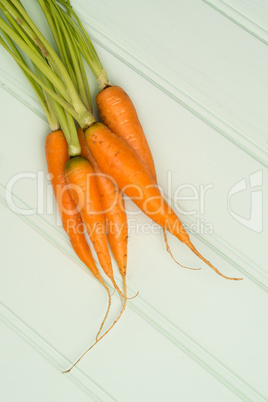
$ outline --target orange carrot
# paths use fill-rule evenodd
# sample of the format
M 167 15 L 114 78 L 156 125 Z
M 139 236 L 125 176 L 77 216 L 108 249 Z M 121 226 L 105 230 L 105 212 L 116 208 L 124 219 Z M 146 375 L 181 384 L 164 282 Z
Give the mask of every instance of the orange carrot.
M 96 101 L 99 113 L 102 121 L 112 132 L 125 140 L 128 144 L 137 154 L 156 183 L 157 181 L 155 166 L 151 151 L 141 124 L 138 117 L 136 110 L 130 98 L 122 88 L 118 86 L 107 86 L 97 94 Z M 198 270 L 201 268 L 193 268 L 187 267 L 179 263 L 174 257 L 169 246 L 165 229 L 163 229 L 164 240 L 166 245 L 166 248 L 171 257 L 177 264 L 183 268 L 194 270 Z
M 96 266 L 89 247 L 85 239 L 83 225 L 82 221 L 73 199 L 67 187 L 64 168 L 69 159 L 67 142 L 62 131 L 59 130 L 49 133 L 46 139 L 45 150 L 48 170 L 53 188 L 63 226 L 64 229 L 68 235 L 72 246 L 79 259 L 86 265 L 106 290 L 108 295 L 109 301 L 106 314 L 99 331 L 100 332 L 108 315 L 111 304 L 111 296 L 108 288 L 102 278 Z
M 120 191 L 112 177 L 102 173 L 98 165 L 88 147 L 86 142 L 84 132 L 80 126 L 78 129 L 78 135 L 81 148 L 81 155 L 90 161 L 95 173 L 97 173 L 97 180 L 104 212 L 107 222 L 106 224 L 108 241 L 124 282 L 125 280 L 127 265 L 127 241 L 128 237 L 127 222 L 127 218 L 124 205 L 124 200 L 122 192 Z
M 91 151 L 100 168 L 104 173 L 111 174 L 116 181 L 118 186 L 128 197 L 132 199 L 141 210 L 149 217 L 163 228 L 167 230 L 184 243 L 202 260 L 217 273 L 227 279 L 238 280 L 242 278 L 230 278 L 222 274 L 206 259 L 196 250 L 181 222 L 172 209 L 166 202 L 161 194 L 157 185 L 150 174 L 132 148 L 129 147 L 127 143 L 113 133 L 101 123 L 96 123 L 89 127 L 85 132 L 87 144 Z
M 109 251 L 105 225 L 105 220 L 96 176 L 92 166 L 88 160 L 80 156 L 70 159 L 65 166 L 65 176 L 68 183 L 68 188 L 79 211 L 84 225 L 97 255 L 100 264 L 105 274 L 109 277 L 117 291 L 124 297 L 124 296 L 118 287 L 113 276 L 113 270 Z
M 98 185 L 93 167 L 87 159 L 83 157 L 76 157 L 67 162 L 65 169 L 65 176 L 69 184 L 69 188 L 76 205 L 79 207 L 81 217 L 92 242 L 100 263 L 105 273 L 111 280 L 115 288 L 124 298 L 124 302 L 120 313 L 114 322 L 102 336 L 98 338 L 100 331 L 98 333 L 94 345 L 108 333 L 118 321 L 122 315 L 126 307 L 127 298 L 126 296 L 125 281 L 124 284 L 124 289 L 125 295 L 122 294 L 113 277 L 113 272 L 105 229 L 105 225 L 104 216 L 102 212 L 102 207 Z M 68 373 L 81 359 L 85 353 L 84 353 L 71 368 L 62 373 Z
M 155 181 L 157 181 L 155 167 L 151 151 L 135 108 L 130 98 L 122 88 L 118 86 L 108 86 L 97 94 L 96 102 L 101 119 L 106 126 L 115 134 L 122 138 L 127 142 L 140 158 Z

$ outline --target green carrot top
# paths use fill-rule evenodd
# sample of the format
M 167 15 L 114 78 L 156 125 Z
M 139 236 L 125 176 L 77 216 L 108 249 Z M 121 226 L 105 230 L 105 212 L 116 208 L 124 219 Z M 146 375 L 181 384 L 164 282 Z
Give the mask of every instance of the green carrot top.
M 70 156 L 80 155 L 81 150 L 73 118 L 84 128 L 96 123 L 91 110 L 91 99 L 83 63 L 76 43 L 69 27 L 61 17 L 58 5 L 51 0 L 38 0 L 41 7 L 48 21 L 58 49 L 59 55 L 57 53 L 36 26 L 25 10 L 20 0 L 0 0 L 0 9 L 4 15 L 0 17 L 0 29 L 4 35 L 0 39 L 0 43 L 9 53 L 18 64 L 31 84 L 45 112 L 52 130 L 62 127 L 68 143 Z M 35 72 L 33 73 L 28 64 L 18 50 L 17 45 L 31 60 Z
M 73 9 L 71 5 L 69 0 L 58 0 L 59 3 L 65 7 L 65 11 L 63 8 L 59 7 L 58 8 L 63 21 L 64 20 L 68 23 L 72 33 L 77 43 L 78 48 L 84 58 L 92 71 L 98 83 L 101 90 L 110 85 L 110 82 L 107 75 L 107 71 L 104 69 L 96 51 L 92 42 L 76 12 Z M 54 7 L 58 6 L 55 0 L 48 0 Z

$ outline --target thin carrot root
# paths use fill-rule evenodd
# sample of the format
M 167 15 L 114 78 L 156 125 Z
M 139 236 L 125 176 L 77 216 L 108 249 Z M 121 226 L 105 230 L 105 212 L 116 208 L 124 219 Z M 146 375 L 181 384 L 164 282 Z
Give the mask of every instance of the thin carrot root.
M 189 241 L 185 243 L 197 257 L 198 257 L 203 261 L 219 275 L 224 278 L 229 280 L 233 280 L 237 281 L 239 280 L 243 280 L 243 278 L 239 278 L 229 277 L 224 275 L 215 267 L 206 259 L 197 251 L 193 244 Z
M 123 301 L 125 298 L 128 300 L 134 299 L 134 298 L 138 296 L 139 292 L 139 290 L 134 296 L 130 297 L 126 297 L 125 295 L 119 288 L 114 279 L 110 278 L 117 292 L 119 293 L 121 302 L 123 303 L 121 304 L 124 304 Z M 125 277 L 124 275 L 123 278 L 123 284 L 124 286 Z
M 185 266 L 181 264 L 177 261 L 173 255 L 169 246 L 167 238 L 166 231 L 167 230 L 163 229 L 164 240 L 166 245 L 167 252 L 169 253 L 171 257 L 174 261 L 177 264 L 181 267 L 186 269 L 193 270 L 199 270 L 202 268 L 194 268 Z
M 107 286 L 105 285 L 104 285 L 108 295 L 108 305 L 105 316 L 102 322 L 98 332 L 96 336 L 96 340 L 98 340 L 98 338 L 103 328 L 105 322 L 108 316 L 110 310 L 111 304 L 111 295 L 109 290 Z
M 127 290 L 126 279 L 126 275 L 124 275 L 122 276 L 123 282 L 123 287 L 125 299 L 126 300 L 128 299 L 127 294 Z
M 137 292 L 134 296 L 130 297 L 127 297 L 127 292 L 126 277 L 125 275 L 122 275 L 123 282 L 124 296 L 125 299 L 129 300 L 133 299 L 137 297 L 139 293 L 139 291 L 137 291 Z
M 104 334 L 95 341 L 80 357 L 68 370 L 62 371 L 62 374 L 69 373 L 78 363 L 99 341 L 106 335 L 107 335 L 119 320 L 125 310 L 127 301 L 126 287 L 126 283 L 124 281 L 124 304 L 120 312 L 120 313 L 116 319 L 113 323 Z
M 115 290 L 119 293 L 120 297 L 121 302 L 124 298 L 125 297 L 123 292 L 120 290 L 113 277 L 111 278 L 110 278 L 115 289 Z
M 127 297 L 127 300 L 131 300 L 135 298 L 139 295 L 139 291 L 137 291 L 137 292 L 134 296 L 130 297 Z M 123 279 L 124 281 L 124 278 Z

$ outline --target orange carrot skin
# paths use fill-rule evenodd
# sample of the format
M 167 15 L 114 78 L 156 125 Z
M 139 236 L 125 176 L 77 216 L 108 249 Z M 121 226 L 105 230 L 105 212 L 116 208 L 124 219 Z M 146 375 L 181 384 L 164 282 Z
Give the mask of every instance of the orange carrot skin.
M 101 201 L 106 219 L 107 235 L 109 244 L 122 276 L 126 276 L 127 262 L 127 245 L 128 239 L 127 218 L 124 205 L 124 200 L 122 192 L 120 191 L 115 182 L 110 176 L 103 174 L 95 160 L 87 145 L 83 130 L 79 126 L 78 131 L 79 140 L 81 147 L 81 156 L 82 156 L 89 160 L 97 176 L 96 176 L 100 193 Z
M 130 98 L 120 86 L 110 86 L 99 92 L 96 98 L 97 107 L 102 121 L 113 133 L 124 139 L 137 154 L 146 167 L 155 181 L 157 180 L 155 167 L 152 155 L 147 140 L 140 122 L 135 108 Z
M 100 168 L 104 173 L 111 174 L 115 179 L 119 188 L 129 197 L 133 200 L 140 209 L 149 217 L 162 227 L 166 229 L 186 244 L 189 240 L 189 236 L 173 210 L 165 201 L 162 196 L 156 183 L 134 151 L 126 142 L 113 133 L 101 123 L 97 123 L 87 129 L 85 133 L 87 143 L 92 153 Z
M 76 205 L 77 206 L 86 229 L 97 255 L 101 266 L 108 277 L 113 280 L 113 270 L 108 245 L 105 225 L 105 221 L 97 180 L 92 166 L 87 159 L 80 157 L 75 157 L 68 161 L 65 168 L 65 173 L 67 181 L 69 185 L 70 192 Z
M 53 189 L 63 226 L 70 239 L 71 245 L 79 258 L 90 270 L 95 277 L 103 284 L 104 284 L 103 280 L 96 266 L 89 247 L 86 241 L 84 234 L 82 221 L 77 209 L 74 201 L 68 189 L 68 185 L 65 178 L 65 166 L 69 159 L 67 142 L 62 131 L 61 130 L 52 132 L 46 137 L 45 150 L 48 170 Z

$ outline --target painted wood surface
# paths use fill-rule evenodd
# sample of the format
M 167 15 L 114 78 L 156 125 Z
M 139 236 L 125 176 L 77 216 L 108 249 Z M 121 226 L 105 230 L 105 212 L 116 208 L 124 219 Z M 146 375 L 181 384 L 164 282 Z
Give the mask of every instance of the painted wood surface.
M 174 239 L 168 237 L 175 255 L 182 263 L 203 268 L 197 272 L 183 270 L 174 264 L 166 252 L 160 231 L 152 233 L 149 219 L 137 213 L 135 206 L 128 199 L 130 229 L 128 282 L 130 293 L 140 290 L 139 297 L 131 301 L 122 321 L 65 380 L 55 374 L 66 367 L 92 342 L 106 305 L 105 294 L 74 255 L 60 225 L 45 169 L 44 142 L 49 129 L 41 110 L 23 76 L 1 49 L 0 81 L 1 127 L 2 136 L 0 176 L 1 240 L 1 315 L 4 325 L 1 335 L 4 359 L 10 371 L 15 365 L 14 378 L 19 377 L 22 360 L 29 373 L 35 373 L 36 382 L 41 384 L 45 377 L 55 391 L 55 400 L 64 400 L 68 389 L 69 399 L 111 401 L 163 400 L 206 401 L 266 400 L 268 396 L 267 381 L 267 338 L 268 332 L 267 281 L 267 193 L 268 185 L 267 162 L 267 48 L 265 44 L 265 2 L 233 2 L 230 10 L 228 1 L 134 2 L 109 1 L 93 2 L 75 0 L 73 4 L 84 20 L 113 83 L 123 85 L 135 103 L 155 158 L 160 185 L 167 197 L 172 199 L 183 222 L 188 224 L 195 245 L 226 274 L 245 277 L 242 283 L 233 283 L 219 278 Z M 6 188 L 20 172 L 29 172 L 29 177 L 15 182 L 13 189 L 13 209 L 37 208 L 36 214 L 21 216 L 11 210 Z M 21 400 L 40 399 L 27 382 L 22 386 Z M 1 392 L 13 401 L 15 389 L 8 395 L 8 381 Z M 120 305 L 116 294 L 113 298 L 113 316 L 118 310 Z M 43 189 L 45 204 L 38 203 L 38 194 Z M 249 20 L 262 29 L 254 32 Z M 94 96 L 98 90 L 90 76 Z M 33 7 L 30 13 L 37 16 L 38 9 Z M 242 26 L 238 16 L 246 16 Z M 40 19 L 45 33 L 46 24 Z

